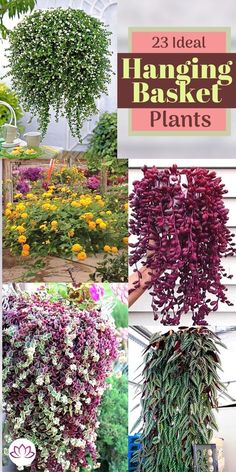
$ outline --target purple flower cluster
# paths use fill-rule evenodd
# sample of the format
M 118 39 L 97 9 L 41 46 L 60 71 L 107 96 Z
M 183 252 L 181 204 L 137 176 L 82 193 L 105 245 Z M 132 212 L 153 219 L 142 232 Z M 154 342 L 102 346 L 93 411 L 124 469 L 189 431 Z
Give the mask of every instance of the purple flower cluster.
M 70 306 L 64 301 L 52 302 L 38 294 L 33 296 L 21 295 L 9 295 L 4 304 L 5 308 L 3 320 L 4 328 L 4 399 L 6 403 L 7 419 L 7 433 L 6 442 L 8 443 L 19 437 L 26 437 L 34 442 L 37 452 L 36 460 L 31 465 L 31 472 L 41 471 L 60 472 L 88 467 L 91 461 L 96 463 L 97 456 L 95 444 L 98 425 L 97 413 L 106 384 L 106 379 L 118 354 L 117 349 L 118 344 L 115 332 L 109 321 L 103 318 L 102 314 L 94 309 L 87 311 L 81 311 L 74 305 Z
M 44 178 L 44 172 L 43 168 L 39 167 L 31 167 L 25 168 L 27 167 L 22 167 L 19 169 L 19 173 L 22 178 L 30 181 L 33 182 Z
M 93 301 L 98 302 L 104 295 L 105 291 L 103 287 L 97 284 L 92 284 L 89 289 L 89 292 L 91 297 Z
M 92 177 L 88 177 L 87 180 L 86 185 L 89 189 L 94 190 L 95 190 L 99 187 L 100 183 L 100 179 L 99 178 L 95 176 L 90 176 Z
M 19 180 L 16 186 L 16 190 L 22 194 L 25 194 L 29 192 L 30 188 L 29 184 L 24 180 Z
M 162 324 L 179 324 L 181 315 L 191 312 L 194 323 L 203 325 L 207 323 L 205 318 L 211 311 L 217 311 L 219 302 L 232 306 L 226 295 L 226 288 L 222 282 L 222 277 L 233 277 L 226 274 L 221 262 L 222 257 L 236 254 L 235 245 L 232 240 L 234 236 L 227 227 L 228 211 L 225 207 L 223 196 L 227 193 L 221 180 L 214 171 L 200 168 L 178 169 L 176 165 L 169 169 L 159 170 L 155 167 L 149 169 L 145 166 L 143 170 L 144 175 L 142 180 L 134 182 L 134 188 L 129 198 L 132 211 L 130 221 L 130 234 L 137 236 L 137 242 L 131 245 L 130 265 L 136 265 L 140 261 L 149 268 L 151 280 L 148 285 L 151 289 L 153 311 L 156 320 L 161 312 Z

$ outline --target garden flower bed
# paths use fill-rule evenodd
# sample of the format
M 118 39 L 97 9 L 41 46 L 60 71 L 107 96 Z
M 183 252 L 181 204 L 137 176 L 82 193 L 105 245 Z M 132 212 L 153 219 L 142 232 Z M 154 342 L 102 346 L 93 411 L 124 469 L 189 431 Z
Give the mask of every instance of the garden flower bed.
M 101 191 L 101 184 L 99 175 L 89 175 L 86 170 L 82 170 L 76 166 L 52 168 L 28 167 L 22 167 L 13 174 L 13 201 L 6 203 L 5 212 L 4 245 L 12 255 L 18 256 L 23 261 L 44 259 L 49 256 L 61 257 L 76 262 L 83 262 L 92 256 L 111 254 L 115 257 L 127 249 L 128 238 L 127 233 L 127 185 L 124 179 L 116 176 L 108 177 L 108 188 L 106 193 Z

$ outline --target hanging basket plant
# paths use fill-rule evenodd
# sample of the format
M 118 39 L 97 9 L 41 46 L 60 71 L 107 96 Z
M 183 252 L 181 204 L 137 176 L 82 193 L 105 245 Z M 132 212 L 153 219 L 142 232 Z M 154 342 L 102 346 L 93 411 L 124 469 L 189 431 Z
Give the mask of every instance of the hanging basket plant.
M 137 265 L 140 261 L 148 267 L 151 279 L 147 286 L 151 289 L 153 311 L 156 320 L 161 313 L 161 323 L 166 324 L 179 324 L 182 315 L 191 312 L 195 324 L 207 324 L 205 317 L 212 311 L 217 311 L 220 302 L 232 306 L 226 295 L 227 289 L 222 281 L 222 277 L 231 278 L 225 271 L 221 261 L 223 257 L 235 255 L 236 251 L 231 232 L 227 226 L 228 218 L 228 212 L 224 204 L 224 196 L 227 192 L 221 180 L 214 171 L 198 168 L 194 168 L 179 170 L 176 165 L 169 169 L 159 170 L 155 167 L 143 169 L 144 176 L 142 180 L 134 182 L 134 189 L 130 196 L 131 217 L 130 222 L 130 233 L 138 239 L 131 245 L 130 265 Z M 140 284 L 141 274 L 138 270 L 139 278 L 136 287 Z
M 61 115 L 67 118 L 73 136 L 81 137 L 81 129 L 83 122 L 97 112 L 96 100 L 100 98 L 102 94 L 107 92 L 107 85 L 110 81 L 111 69 L 109 48 L 110 44 L 109 33 L 103 23 L 97 19 L 90 16 L 81 10 L 56 8 L 43 11 L 36 11 L 28 17 L 24 18 L 10 34 L 10 46 L 8 50 L 8 57 L 11 77 L 13 87 L 20 97 L 24 110 L 30 112 L 37 117 L 43 134 L 45 134 L 50 121 L 50 109 L 55 110 L 56 120 Z
M 11 295 L 4 301 L 4 337 L 3 341 L 4 349 L 3 371 L 4 385 L 3 391 L 7 417 L 5 439 L 6 445 L 5 454 L 10 443 L 17 438 L 24 437 L 32 441 L 36 448 L 37 456 L 30 469 L 31 472 L 42 471 L 55 472 L 91 470 L 92 466 L 96 467 L 97 456 L 95 443 L 98 424 L 97 413 L 106 385 L 106 379 L 117 356 L 117 341 L 114 328 L 106 318 L 94 308 L 82 311 L 71 302 L 70 306 L 66 300 L 52 300 L 45 295 L 41 297 L 37 295 L 30 296 L 24 295 Z
M 170 331 L 164 334 L 159 333 L 153 336 L 145 352 L 141 402 L 142 414 L 135 426 L 135 430 L 142 421 L 140 442 L 141 448 L 134 458 L 134 462 L 138 461 L 138 472 L 168 472 L 173 471 L 188 472 L 193 470 L 193 462 L 192 445 L 197 444 L 207 444 L 212 440 L 213 430 L 217 430 L 213 409 L 217 408 L 219 393 L 224 391 L 225 389 L 219 378 L 218 371 L 220 364 L 218 346 L 225 347 L 221 342 L 218 337 L 206 328 L 182 328 L 177 332 Z M 205 466 L 204 471 L 209 469 Z

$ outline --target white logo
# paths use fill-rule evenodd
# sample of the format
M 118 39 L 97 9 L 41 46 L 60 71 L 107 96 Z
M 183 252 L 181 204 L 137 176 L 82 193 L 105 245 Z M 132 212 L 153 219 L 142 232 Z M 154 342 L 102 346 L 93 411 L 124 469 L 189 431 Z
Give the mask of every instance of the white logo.
M 28 466 L 32 463 L 36 456 L 36 449 L 33 443 L 29 440 L 25 438 L 20 438 L 12 442 L 9 448 L 9 456 L 12 462 L 16 464 L 19 469 L 17 470 L 23 470 L 23 466 Z

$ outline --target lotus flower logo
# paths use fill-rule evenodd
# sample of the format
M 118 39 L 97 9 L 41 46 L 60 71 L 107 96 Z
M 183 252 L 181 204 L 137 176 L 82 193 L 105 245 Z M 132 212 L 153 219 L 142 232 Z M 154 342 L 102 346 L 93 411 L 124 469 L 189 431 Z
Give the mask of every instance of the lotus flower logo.
M 13 462 L 18 466 L 29 466 L 34 459 L 36 455 L 36 450 L 34 445 L 32 442 L 25 438 L 21 438 L 16 440 L 11 444 L 11 445 L 9 449 L 9 456 L 12 462 Z
M 32 451 L 31 446 L 26 446 L 23 444 L 22 443 L 19 447 L 15 446 L 13 452 L 10 452 L 10 456 L 14 458 L 31 458 L 35 456 L 35 453 Z

